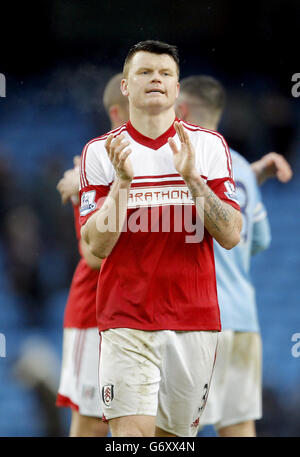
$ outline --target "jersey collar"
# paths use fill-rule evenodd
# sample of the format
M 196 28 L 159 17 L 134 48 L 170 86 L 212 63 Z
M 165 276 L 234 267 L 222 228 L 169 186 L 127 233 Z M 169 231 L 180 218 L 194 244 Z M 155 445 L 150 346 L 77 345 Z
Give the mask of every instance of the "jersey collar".
M 126 124 L 127 130 L 130 136 L 138 143 L 149 148 L 156 150 L 160 148 L 168 142 L 168 138 L 173 137 L 176 133 L 174 126 L 174 123 L 171 125 L 169 129 L 157 138 L 155 139 L 150 138 L 145 136 L 138 131 L 134 128 L 130 121 L 129 120 Z M 178 118 L 175 118 L 174 122 L 179 120 Z

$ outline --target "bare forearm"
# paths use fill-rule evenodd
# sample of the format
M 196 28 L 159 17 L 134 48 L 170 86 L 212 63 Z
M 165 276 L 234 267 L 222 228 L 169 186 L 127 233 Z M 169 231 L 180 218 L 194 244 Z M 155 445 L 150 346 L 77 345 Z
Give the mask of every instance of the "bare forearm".
M 259 160 L 250 164 L 253 171 L 256 176 L 256 179 L 259 186 L 261 186 L 268 178 L 269 177 L 266 172 L 264 168 L 261 163 L 261 160 Z
M 118 240 L 126 217 L 127 211 L 129 193 L 131 181 L 122 181 L 117 178 L 112 187 L 101 208 L 93 215 L 90 218 L 82 229 L 82 236 L 84 240 L 90 247 L 92 254 L 99 258 L 104 258 L 108 256 L 114 247 Z
M 204 226 L 212 236 L 218 241 L 220 245 L 227 249 L 230 249 L 240 242 L 240 233 L 242 225 L 242 220 L 239 212 L 221 200 L 216 195 L 203 180 L 200 176 L 195 174 L 191 177 L 185 179 L 185 180 L 194 200 L 199 217 L 203 220 L 204 218 Z
M 277 178 L 281 183 L 286 183 L 292 178 L 293 174 L 291 167 L 287 161 L 282 155 L 275 152 L 270 152 L 262 157 L 261 159 L 251 164 L 251 167 L 256 176 L 257 182 L 260 186 L 267 180 L 271 178 Z
M 103 262 L 99 258 L 94 256 L 91 252 L 90 247 L 86 242 L 81 239 L 80 242 L 81 251 L 84 258 L 89 267 L 94 270 L 99 270 L 101 266 L 101 262 Z

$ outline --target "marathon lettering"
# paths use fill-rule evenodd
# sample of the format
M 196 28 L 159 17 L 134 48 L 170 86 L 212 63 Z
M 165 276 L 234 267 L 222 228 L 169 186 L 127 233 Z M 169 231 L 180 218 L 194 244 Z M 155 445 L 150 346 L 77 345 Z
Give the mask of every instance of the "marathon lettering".
M 150 188 L 148 187 L 135 189 L 131 189 L 129 196 L 128 204 L 128 208 L 132 208 L 146 206 L 171 205 L 193 205 L 193 201 L 190 192 L 186 186 L 182 186 L 174 188 L 173 186 L 164 186 L 160 187 Z

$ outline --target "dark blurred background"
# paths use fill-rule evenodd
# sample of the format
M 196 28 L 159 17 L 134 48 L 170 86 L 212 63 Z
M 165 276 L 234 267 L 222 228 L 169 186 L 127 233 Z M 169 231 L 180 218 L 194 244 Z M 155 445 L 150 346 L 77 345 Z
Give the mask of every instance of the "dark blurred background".
M 300 358 L 292 356 L 292 335 L 300 332 L 299 298 L 300 294 L 300 220 L 299 216 L 300 204 L 300 99 L 292 96 L 292 75 L 300 71 L 298 36 L 300 14 L 298 1 L 262 1 L 258 2 L 212 1 L 154 1 L 146 3 L 113 1 L 71 1 L 45 0 L 41 2 L 11 2 L 0 7 L 0 71 L 6 78 L 6 97 L 0 97 L 0 331 L 6 338 L 6 357 L 0 357 L 0 436 L 57 436 L 67 433 L 69 412 L 56 411 L 50 396 L 57 388 L 61 357 L 63 311 L 72 275 L 78 259 L 71 206 L 62 207 L 56 186 L 65 169 L 72 167 L 72 156 L 80 153 L 86 142 L 108 130 L 109 123 L 101 103 L 103 88 L 110 77 L 121 70 L 124 58 L 130 46 L 143 39 L 158 39 L 177 45 L 180 52 L 182 77 L 200 73 L 215 76 L 223 82 L 228 94 L 227 108 L 220 129 L 230 145 L 251 161 L 270 151 L 281 153 L 289 160 L 294 172 L 294 179 L 286 185 L 273 181 L 264 185 L 262 189 L 271 224 L 273 240 L 269 250 L 253 260 L 252 274 L 257 290 L 257 300 L 264 346 L 264 418 L 257 424 L 259 436 L 300 436 Z

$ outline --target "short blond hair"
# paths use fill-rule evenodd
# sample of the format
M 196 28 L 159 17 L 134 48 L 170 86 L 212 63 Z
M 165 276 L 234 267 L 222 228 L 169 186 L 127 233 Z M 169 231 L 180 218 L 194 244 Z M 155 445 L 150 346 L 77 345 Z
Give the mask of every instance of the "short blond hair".
M 180 92 L 182 96 L 186 95 L 195 98 L 200 101 L 201 101 L 206 110 L 213 112 L 218 112 L 222 113 L 224 109 L 226 100 L 226 95 L 225 90 L 223 86 L 216 78 L 206 75 L 196 75 L 194 76 L 190 76 L 185 78 L 180 81 Z
M 107 113 L 109 114 L 109 110 L 111 106 L 116 105 L 124 106 L 127 102 L 127 97 L 123 96 L 122 91 L 121 93 L 120 85 L 123 78 L 123 74 L 122 73 L 118 73 L 109 80 L 105 87 L 103 95 L 103 104 Z

